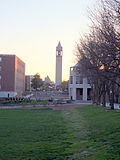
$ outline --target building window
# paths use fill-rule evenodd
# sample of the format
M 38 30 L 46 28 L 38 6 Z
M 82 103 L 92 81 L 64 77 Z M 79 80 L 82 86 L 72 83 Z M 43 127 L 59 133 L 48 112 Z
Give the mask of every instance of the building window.
M 2 57 L 0 57 L 0 63 L 2 61 Z
M 77 76 L 76 77 L 76 84 L 83 84 L 83 77 Z
M 70 76 L 70 84 L 73 84 L 73 76 Z
M 0 86 L 0 91 L 1 89 L 1 84 Z
M 70 88 L 70 99 L 72 100 L 73 99 L 72 94 L 73 96 L 73 90 L 74 89 Z
M 2 71 L 2 67 L 0 65 L 0 71 Z
M 90 79 L 87 79 L 88 84 L 90 84 Z
M 0 81 L 1 79 L 1 74 L 0 76 Z

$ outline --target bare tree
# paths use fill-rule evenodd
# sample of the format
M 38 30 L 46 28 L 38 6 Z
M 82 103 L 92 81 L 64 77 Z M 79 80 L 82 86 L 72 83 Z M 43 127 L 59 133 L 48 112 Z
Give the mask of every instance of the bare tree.
M 92 28 L 90 32 L 87 36 L 85 35 L 83 39 L 82 37 L 77 45 L 77 55 L 79 60 L 82 65 L 81 72 L 90 79 L 92 88 L 93 90 L 93 100 L 98 104 L 102 102 L 105 107 L 106 101 L 106 95 L 108 95 L 109 101 L 111 105 L 111 108 L 114 109 L 114 105 L 115 95 L 119 96 L 119 94 L 116 94 L 116 90 L 119 90 L 120 86 L 120 32 L 118 24 L 119 24 L 120 20 L 120 11 L 119 13 L 120 6 L 120 2 L 116 0 L 114 1 L 114 5 L 113 7 L 113 2 L 110 0 L 104 0 L 106 1 L 102 1 L 102 7 L 103 5 L 102 11 L 99 12 L 99 19 L 96 19 L 96 17 L 91 17 L 93 24 L 91 28 Z M 116 20 L 117 17 L 117 22 Z

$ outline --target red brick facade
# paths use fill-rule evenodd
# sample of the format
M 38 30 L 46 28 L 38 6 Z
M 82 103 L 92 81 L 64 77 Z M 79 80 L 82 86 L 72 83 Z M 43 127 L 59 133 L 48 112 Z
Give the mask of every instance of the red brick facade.
M 0 54 L 0 90 L 1 94 L 3 92 L 17 92 L 18 95 L 22 95 L 23 91 L 24 93 L 25 87 L 25 63 L 18 58 L 17 56 L 13 55 L 8 55 Z

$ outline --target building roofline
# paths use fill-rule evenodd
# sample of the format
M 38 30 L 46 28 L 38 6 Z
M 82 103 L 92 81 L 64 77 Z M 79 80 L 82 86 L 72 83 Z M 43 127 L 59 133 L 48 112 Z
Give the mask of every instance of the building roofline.
M 14 54 L 0 54 L 0 56 L 17 56 Z
M 20 60 L 21 62 L 25 64 L 25 62 L 20 58 L 14 54 L 0 54 L 0 56 L 13 56 Z

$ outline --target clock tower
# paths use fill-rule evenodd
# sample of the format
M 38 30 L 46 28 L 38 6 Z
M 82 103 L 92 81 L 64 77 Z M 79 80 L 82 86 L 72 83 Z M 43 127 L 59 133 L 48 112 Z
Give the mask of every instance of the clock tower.
M 56 68 L 55 81 L 55 86 L 57 86 L 61 84 L 62 80 L 62 59 L 63 49 L 59 40 L 58 46 L 56 48 Z

